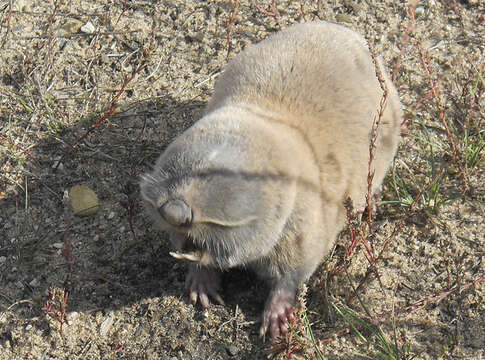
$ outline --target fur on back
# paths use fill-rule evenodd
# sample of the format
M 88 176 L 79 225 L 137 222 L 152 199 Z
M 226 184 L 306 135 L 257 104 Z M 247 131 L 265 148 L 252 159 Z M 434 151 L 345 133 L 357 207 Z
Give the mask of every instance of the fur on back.
M 246 108 L 250 111 L 297 129 L 306 140 L 314 153 L 321 172 L 320 181 L 323 196 L 332 201 L 341 201 L 349 195 L 359 209 L 363 204 L 367 178 L 369 152 L 368 148 L 372 124 L 376 118 L 383 93 L 375 74 L 375 66 L 370 55 L 365 39 L 356 33 L 340 25 L 324 22 L 316 22 L 295 25 L 274 35 L 260 43 L 249 47 L 230 62 L 216 85 L 215 92 L 207 109 L 207 114 L 221 107 L 234 104 Z M 379 59 L 379 66 L 385 78 L 389 93 L 386 106 L 379 131 L 374 163 L 375 169 L 374 188 L 379 186 L 394 155 L 399 138 L 402 113 L 397 92 L 387 76 Z

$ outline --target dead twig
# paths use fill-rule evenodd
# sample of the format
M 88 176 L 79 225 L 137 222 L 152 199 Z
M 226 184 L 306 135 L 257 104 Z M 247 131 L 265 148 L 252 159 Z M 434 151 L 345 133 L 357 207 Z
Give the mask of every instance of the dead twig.
M 60 164 L 64 161 L 65 157 L 72 153 L 77 146 L 82 142 L 95 130 L 103 123 L 113 115 L 116 108 L 117 102 L 125 91 L 127 87 L 135 78 L 146 66 L 150 58 L 151 53 L 155 47 L 155 38 L 156 20 L 155 11 L 154 11 L 152 27 L 152 34 L 149 46 L 143 53 L 143 57 L 140 63 L 132 72 L 129 78 L 124 81 L 119 91 L 113 98 L 110 103 L 109 107 L 104 113 L 99 120 L 86 131 L 82 136 L 78 138 L 72 146 L 63 154 L 54 167 L 54 171 L 56 171 Z
M 15 307 L 21 304 L 30 303 L 28 304 L 35 305 L 33 301 L 31 300 L 21 300 L 12 304 L 4 310 L 2 312 L 0 315 L 0 320 L 4 321 L 3 320 L 3 319 L 8 311 L 12 310 Z M 8 299 L 9 299 L 6 295 L 0 294 Z
M 128 4 L 128 0 L 124 0 L 123 3 L 123 7 L 122 11 L 118 17 L 115 23 L 115 27 L 118 24 L 121 18 L 124 14 L 130 7 Z
M 453 154 L 453 158 L 456 165 L 459 171 L 462 184 L 466 192 L 468 189 L 468 185 L 463 168 L 459 159 L 459 154 L 452 134 L 445 116 L 444 108 L 441 100 L 440 95 L 439 81 L 433 81 L 432 75 L 433 71 L 429 62 L 429 57 L 428 53 L 423 51 L 422 47 L 419 44 L 417 45 L 420 57 L 420 60 L 424 70 L 431 89 L 432 94 L 436 105 L 438 109 L 439 117 L 445 129 L 449 144 Z
M 54 7 L 53 11 L 49 17 L 48 19 L 48 23 L 49 22 L 51 26 L 53 22 L 57 12 L 59 4 L 59 1 L 54 1 Z
M 111 101 L 108 110 L 106 110 L 102 117 L 93 125 L 80 137 L 74 143 L 61 157 L 54 168 L 54 171 L 56 171 L 61 163 L 63 163 L 65 157 L 72 153 L 77 146 L 88 137 L 88 135 L 98 128 L 101 124 L 112 116 L 115 110 L 117 101 L 125 91 L 128 84 L 132 81 L 145 65 L 145 63 L 142 63 L 134 70 L 129 78 L 125 80 L 121 88 Z
M 264 9 L 264 8 L 261 4 L 257 4 L 255 5 L 258 10 L 263 14 L 270 17 L 273 17 L 277 23 L 280 28 L 281 28 L 281 26 L 279 16 L 279 12 L 276 6 L 276 2 L 277 1 L 273 0 L 271 6 L 270 4 L 269 10 Z
M 8 36 L 11 30 L 11 22 L 12 4 L 12 0 L 9 0 L 8 4 L 6 6 L 8 7 L 7 22 L 7 29 L 1 45 L 0 48 L 3 49 L 8 39 Z
M 0 133 L 0 139 L 7 142 L 21 151 L 28 157 L 33 161 L 35 161 L 35 158 L 31 153 L 21 146 L 15 143 L 10 139 L 6 136 L 4 134 Z
M 65 229 L 63 238 L 64 240 L 64 247 L 63 252 L 66 260 L 69 265 L 70 272 L 72 272 L 71 251 L 72 246 L 71 245 L 70 237 L 69 237 L 71 221 L 72 212 L 71 201 L 68 191 L 66 189 L 63 196 L 64 214 L 64 218 L 66 225 L 66 229 Z
M 385 81 L 384 77 L 380 68 L 376 53 L 372 43 L 368 42 L 368 47 L 374 63 L 376 76 L 378 80 L 383 93 L 381 98 L 377 115 L 374 119 L 371 134 L 371 140 L 369 146 L 369 160 L 368 165 L 367 188 L 366 200 L 367 214 L 367 220 L 368 230 L 371 235 L 373 232 L 372 189 L 372 184 L 375 170 L 373 168 L 373 162 L 375 154 L 376 143 L 383 115 L 386 107 L 389 94 L 389 90 Z M 370 246 L 373 246 L 372 242 Z
M 226 21 L 227 33 L 227 37 L 226 41 L 227 51 L 226 59 L 228 59 L 230 54 L 231 46 L 232 26 L 239 8 L 239 0 L 234 0 L 234 6 L 233 10 L 231 14 Z
M 57 35 L 48 35 L 50 36 L 44 35 L 35 36 L 17 37 L 13 37 L 12 40 L 19 41 L 26 40 L 24 41 L 43 39 L 51 39 L 49 38 L 56 39 L 54 38 L 63 39 L 69 39 L 77 37 L 88 37 L 96 36 L 90 33 L 73 33 L 75 34 Z M 125 31 L 117 31 L 97 32 L 96 34 L 97 36 L 116 35 L 124 35 L 139 32 L 139 30 L 127 30 Z
M 406 47 L 410 40 L 411 35 L 414 33 L 415 17 L 415 11 L 418 5 L 419 1 L 412 1 L 409 7 L 405 1 L 404 6 L 405 17 L 409 20 L 407 24 L 406 28 L 402 34 L 400 42 L 397 44 L 400 50 L 399 56 L 394 66 L 392 73 L 392 83 L 395 83 L 401 66 L 405 51 Z
M 132 182 L 128 182 L 123 186 L 122 191 L 126 196 L 126 201 L 121 201 L 121 205 L 126 209 L 128 217 L 128 221 L 131 233 L 132 232 L 135 243 L 138 243 L 137 237 L 133 221 L 134 216 L 135 212 L 136 202 L 136 187 Z
M 401 307 L 396 310 L 383 312 L 373 317 L 364 316 L 360 318 L 370 324 L 374 325 L 378 325 L 390 320 L 392 318 L 402 314 L 410 314 L 424 308 L 427 305 L 433 303 L 437 304 L 438 303 L 449 295 L 458 291 L 462 292 L 475 285 L 485 280 L 485 276 L 482 276 L 462 286 L 455 286 L 448 290 L 442 291 L 436 295 L 423 298 L 409 305 Z M 331 341 L 335 338 L 351 332 L 353 328 L 350 326 L 334 331 L 325 338 L 320 341 L 323 343 L 327 343 Z M 354 324 L 354 327 L 358 329 L 362 329 L 364 325 L 358 324 Z
M 449 295 L 458 291 L 460 292 L 464 291 L 473 286 L 485 280 L 485 276 L 482 276 L 464 285 L 460 286 L 457 285 L 448 290 L 442 291 L 436 295 L 423 298 L 407 306 L 404 306 L 392 312 L 390 311 L 381 313 L 373 318 L 365 319 L 373 324 L 377 324 L 390 319 L 393 314 L 398 315 L 406 313 L 406 314 L 410 314 L 423 308 L 427 305 L 433 303 L 438 303 Z

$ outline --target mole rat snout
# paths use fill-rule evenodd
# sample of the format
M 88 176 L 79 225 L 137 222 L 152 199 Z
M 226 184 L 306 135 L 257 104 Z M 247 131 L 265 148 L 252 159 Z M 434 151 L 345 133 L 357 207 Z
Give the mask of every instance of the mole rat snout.
M 166 202 L 159 208 L 159 212 L 165 220 L 169 224 L 175 227 L 185 227 L 189 226 L 192 222 L 192 210 L 184 200 L 180 199 L 173 199 Z

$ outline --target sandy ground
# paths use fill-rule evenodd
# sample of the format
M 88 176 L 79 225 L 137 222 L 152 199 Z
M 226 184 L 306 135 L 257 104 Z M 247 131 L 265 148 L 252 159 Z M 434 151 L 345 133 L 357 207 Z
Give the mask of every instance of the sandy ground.
M 406 113 L 402 144 L 382 194 L 385 201 L 405 200 L 404 188 L 418 203 L 411 208 L 402 204 L 382 205 L 375 223 L 375 248 L 383 253 L 378 262 L 379 280 L 372 274 L 348 305 L 360 318 L 375 319 L 374 331 L 358 325 L 363 337 L 345 330 L 350 327 L 329 303 L 342 308 L 370 268 L 360 245 L 341 272 L 326 283 L 326 274 L 341 263 L 350 238 L 348 229 L 341 234 L 334 252 L 307 284 L 306 309 L 315 340 L 325 359 L 394 358 L 380 355 L 382 344 L 390 344 L 396 359 L 485 359 L 484 202 L 484 157 L 469 166 L 462 165 L 469 190 L 466 194 L 441 118 L 448 120 L 461 157 L 466 151 L 466 140 L 475 141 L 483 135 L 483 99 L 478 95 L 483 87 L 484 66 L 485 6 L 479 1 L 428 1 L 416 6 L 395 1 L 276 1 L 277 17 L 271 16 L 271 2 L 241 2 L 231 21 L 230 49 L 228 53 L 228 24 L 235 7 L 231 1 L 56 1 L 24 0 L 0 3 L 0 359 L 228 359 L 313 358 L 317 353 L 304 326 L 297 323 L 297 332 L 302 338 L 272 345 L 258 338 L 259 317 L 265 298 L 265 286 L 251 274 L 236 270 L 225 275 L 222 294 L 226 303 L 204 310 L 190 305 L 184 294 L 184 266 L 168 256 L 169 247 L 163 234 L 154 231 L 140 204 L 137 176 L 148 169 L 171 140 L 200 117 L 218 75 L 230 57 L 242 49 L 293 23 L 321 19 L 345 24 L 370 39 L 394 76 Z M 62 203 L 63 192 L 74 185 L 87 185 L 97 193 L 101 204 L 97 215 L 71 218 Z M 127 85 L 117 100 L 112 116 L 102 123 L 65 158 L 56 172 L 55 163 L 109 108 L 126 80 Z M 54 292 L 51 310 L 47 311 L 49 289 Z M 433 193 L 437 178 L 442 186 Z M 392 187 L 401 179 L 399 191 Z

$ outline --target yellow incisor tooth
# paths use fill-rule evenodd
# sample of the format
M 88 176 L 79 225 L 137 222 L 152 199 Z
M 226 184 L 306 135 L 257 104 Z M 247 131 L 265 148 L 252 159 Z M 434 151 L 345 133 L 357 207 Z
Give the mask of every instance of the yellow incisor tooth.
M 169 254 L 173 257 L 177 259 L 190 261 L 191 262 L 200 262 L 201 260 L 201 254 L 197 252 L 182 253 L 176 252 L 169 252 Z

